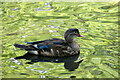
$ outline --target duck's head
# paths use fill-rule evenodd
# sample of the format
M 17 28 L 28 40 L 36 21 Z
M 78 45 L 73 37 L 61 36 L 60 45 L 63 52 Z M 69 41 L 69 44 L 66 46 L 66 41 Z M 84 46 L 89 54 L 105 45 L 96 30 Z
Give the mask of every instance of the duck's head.
M 67 42 L 69 42 L 73 41 L 73 38 L 78 37 L 82 37 L 84 36 L 80 35 L 79 30 L 76 28 L 71 28 L 69 29 L 65 32 L 64 37 Z

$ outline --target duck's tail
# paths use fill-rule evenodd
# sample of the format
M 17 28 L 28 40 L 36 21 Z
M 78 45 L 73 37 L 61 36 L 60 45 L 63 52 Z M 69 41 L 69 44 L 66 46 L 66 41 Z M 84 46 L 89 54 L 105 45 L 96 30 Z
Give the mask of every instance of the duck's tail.
M 30 51 L 28 50 L 35 50 L 35 48 L 33 46 L 29 45 L 24 45 L 18 44 L 14 44 L 14 46 L 22 49 Z

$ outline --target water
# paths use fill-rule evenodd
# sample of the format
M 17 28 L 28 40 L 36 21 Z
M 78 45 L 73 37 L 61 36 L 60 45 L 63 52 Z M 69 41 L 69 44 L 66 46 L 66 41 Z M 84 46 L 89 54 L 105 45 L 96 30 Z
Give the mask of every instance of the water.
M 87 3 L 79 3 L 71 2 L 73 3 L 65 2 L 52 2 L 48 3 L 44 2 L 27 3 L 23 2 L 19 3 L 15 2 L 10 3 L 8 2 L 4 2 L 3 4 L 2 19 L 2 52 L 1 56 L 2 60 L 2 73 L 3 71 L 2 77 L 5 78 L 72 78 L 70 77 L 77 78 L 118 78 L 118 71 L 117 71 L 119 67 L 118 62 L 118 54 L 119 56 L 118 49 L 118 7 L 117 3 L 113 2 L 106 3 L 102 2 L 98 2 L 94 3 L 91 2 Z M 77 66 L 78 68 L 70 72 L 68 68 L 71 66 L 68 64 L 68 67 L 64 67 L 67 63 L 61 62 L 50 62 L 47 58 L 47 61 L 33 61 L 31 64 L 31 60 L 27 59 L 14 59 L 15 57 L 22 56 L 26 53 L 26 51 L 17 49 L 13 46 L 15 42 L 16 43 L 21 44 L 25 44 L 24 42 L 43 40 L 51 38 L 59 38 L 64 39 L 63 36 L 64 32 L 69 28 L 78 28 L 83 36 L 85 37 L 81 38 L 76 38 L 77 42 L 80 44 L 81 48 L 81 54 L 78 59 L 77 58 L 75 62 L 79 62 L 81 59 L 85 59 Z M 72 65 L 75 63 L 71 64 Z

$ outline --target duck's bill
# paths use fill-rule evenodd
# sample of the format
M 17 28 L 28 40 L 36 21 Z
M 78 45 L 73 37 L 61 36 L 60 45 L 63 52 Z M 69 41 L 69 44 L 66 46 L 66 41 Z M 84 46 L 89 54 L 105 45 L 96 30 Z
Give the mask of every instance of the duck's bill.
M 76 36 L 80 37 L 84 37 L 85 36 L 79 34 Z

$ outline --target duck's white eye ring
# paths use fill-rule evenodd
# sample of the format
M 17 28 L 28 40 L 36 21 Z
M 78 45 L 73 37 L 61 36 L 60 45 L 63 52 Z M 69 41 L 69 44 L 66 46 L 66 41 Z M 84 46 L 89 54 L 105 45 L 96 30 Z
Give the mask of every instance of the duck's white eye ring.
M 76 34 L 77 34 L 77 32 L 73 32 Z

